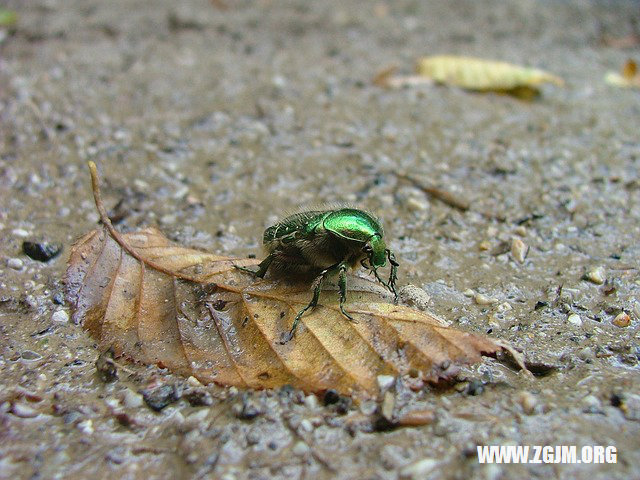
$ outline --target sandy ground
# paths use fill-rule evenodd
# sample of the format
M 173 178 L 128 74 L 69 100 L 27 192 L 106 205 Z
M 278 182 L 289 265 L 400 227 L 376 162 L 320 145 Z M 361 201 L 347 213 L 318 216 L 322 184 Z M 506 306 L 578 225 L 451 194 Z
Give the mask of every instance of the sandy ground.
M 537 1 L 361 2 L 229 1 L 227 10 L 204 1 L 5 1 L 21 15 L 15 30 L 4 30 L 0 48 L 0 478 L 342 478 L 346 479 L 447 478 L 640 478 L 639 272 L 640 244 L 640 96 L 637 92 L 609 87 L 602 81 L 607 70 L 618 70 L 628 57 L 640 60 L 638 46 L 625 50 L 602 45 L 600 34 L 623 36 L 631 32 L 629 19 L 640 18 L 639 2 Z M 429 424 L 382 431 L 372 405 L 323 404 L 323 400 L 288 389 L 250 393 L 214 386 L 201 387 L 155 367 L 120 363 L 117 381 L 105 383 L 96 373 L 97 348 L 81 327 L 68 321 L 61 280 L 71 243 L 97 223 L 85 161 L 96 160 L 103 175 L 105 200 L 123 231 L 155 223 L 171 238 L 192 246 L 240 256 L 258 253 L 262 230 L 285 212 L 323 202 L 352 202 L 379 213 L 401 265 L 399 285 L 416 284 L 430 296 L 429 309 L 463 329 L 510 341 L 537 367 L 533 380 L 492 359 L 462 372 L 459 383 L 445 391 L 394 389 L 396 413 L 423 408 L 435 414 Z M 395 63 L 407 74 L 421 54 L 472 54 L 541 67 L 565 78 L 566 87 L 545 86 L 540 100 L 530 103 L 494 94 L 475 94 L 442 86 L 387 91 L 371 84 L 374 73 Z M 497 445 L 577 445 L 617 446 L 617 464 L 479 465 L 475 445 Z M 469 212 L 458 211 L 392 175 L 399 170 L 470 200 Z M 137 392 L 152 383 L 171 385 L 189 394 L 156 414 Z M 22 254 L 23 241 L 62 242 L 63 253 L 45 264 Z M 514 237 L 530 248 L 522 264 L 510 253 Z M 616 326 L 612 320 L 625 311 L 630 317 L 629 326 Z

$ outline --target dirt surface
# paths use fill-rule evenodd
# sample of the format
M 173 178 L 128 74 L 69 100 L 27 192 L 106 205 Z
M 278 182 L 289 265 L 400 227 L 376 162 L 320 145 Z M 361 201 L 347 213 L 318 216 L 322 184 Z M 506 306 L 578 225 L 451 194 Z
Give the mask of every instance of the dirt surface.
M 640 478 L 639 272 L 640 244 L 640 113 L 638 92 L 606 86 L 603 75 L 639 55 L 638 45 L 625 51 L 602 44 L 601 33 L 619 38 L 631 33 L 630 19 L 640 19 L 638 2 L 535 1 L 363 2 L 228 2 L 228 9 L 206 1 L 42 0 L 4 2 L 19 12 L 19 24 L 4 31 L 0 45 L 1 158 L 0 171 L 0 478 L 342 478 L 346 479 L 447 478 Z M 105 381 L 95 370 L 99 352 L 82 328 L 69 322 L 60 282 L 71 243 L 98 222 L 90 194 L 86 160 L 96 160 L 103 175 L 105 201 L 121 231 L 153 223 L 178 242 L 238 256 L 258 253 L 262 230 L 285 212 L 319 203 L 351 202 L 378 213 L 401 265 L 399 285 L 415 285 L 426 307 L 460 328 L 509 341 L 527 356 L 538 376 L 531 379 L 492 359 L 465 371 L 451 388 L 413 392 L 399 382 L 390 391 L 394 420 L 409 411 L 422 410 L 423 426 L 395 428 L 379 419 L 375 404 L 351 405 L 344 399 L 319 399 L 288 388 L 256 393 L 198 384 L 157 368 L 117 361 L 117 380 Z M 537 66 L 565 78 L 566 87 L 544 87 L 541 98 L 530 104 L 505 96 L 435 86 L 386 91 L 371 84 L 374 73 L 395 63 L 408 73 L 417 57 L 428 54 L 466 54 Z M 479 465 L 475 445 L 578 445 L 614 445 L 618 451 L 616 464 Z M 469 211 L 457 210 L 393 175 L 400 171 L 469 200 Z M 23 241 L 63 243 L 63 253 L 46 263 L 25 256 Z M 169 403 L 158 413 L 147 404 Z

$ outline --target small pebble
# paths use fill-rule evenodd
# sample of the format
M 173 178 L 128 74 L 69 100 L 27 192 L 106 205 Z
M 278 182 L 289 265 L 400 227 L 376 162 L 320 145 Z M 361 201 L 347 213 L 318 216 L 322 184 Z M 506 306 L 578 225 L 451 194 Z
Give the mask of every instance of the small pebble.
M 432 424 L 436 419 L 435 411 L 431 409 L 422 409 L 410 411 L 402 415 L 398 419 L 398 423 L 403 426 L 418 426 Z
M 64 310 L 58 310 L 52 314 L 51 320 L 53 323 L 64 324 L 68 323 L 69 319 L 69 317 L 68 313 Z
M 255 400 L 245 393 L 242 396 L 241 400 L 232 406 L 232 411 L 234 415 L 238 418 L 242 420 L 252 420 L 257 417 L 263 414 L 264 410 L 255 401 Z
M 598 285 L 603 285 L 606 280 L 606 276 L 603 267 L 597 267 L 584 274 L 583 279 L 591 282 Z
M 314 428 L 313 429 L 313 425 L 309 419 L 302 419 L 300 423 L 300 427 L 303 431 L 308 432 L 312 432 Z
M 625 312 L 621 312 L 614 318 L 612 322 L 615 326 L 620 327 L 622 328 L 627 327 L 631 324 L 631 320 L 630 316 L 626 313 Z
M 384 418 L 390 422 L 394 421 L 393 420 L 393 413 L 395 405 L 395 396 L 392 392 L 388 391 L 384 394 L 383 401 L 381 407 L 381 413 Z
M 201 382 L 195 377 L 193 376 L 189 376 L 187 379 L 187 383 L 189 386 L 196 387 L 201 387 L 203 386 Z
M 176 216 L 172 214 L 165 214 L 167 215 L 163 215 L 160 219 L 160 223 L 164 225 L 170 225 L 175 223 L 176 221 Z
M 629 393 L 624 395 L 622 404 L 619 407 L 622 411 L 625 417 L 629 420 L 636 421 L 640 421 L 640 395 L 634 394 Z
M 593 350 L 589 347 L 585 347 L 579 351 L 577 355 L 581 360 L 586 361 L 591 361 L 595 359 L 595 354 Z
M 373 401 L 369 400 L 370 401 L 363 401 L 360 405 L 360 409 L 361 413 L 368 416 L 372 415 L 376 412 L 377 408 L 377 404 Z
M 340 395 L 333 389 L 328 389 L 325 393 L 323 397 L 323 402 L 325 406 L 330 405 L 337 403 L 340 399 Z
M 98 358 L 95 363 L 97 373 L 103 381 L 108 383 L 117 380 L 118 377 L 117 372 L 117 367 L 113 359 L 113 349 L 108 349 L 100 354 Z
M 410 306 L 414 306 L 420 310 L 425 310 L 428 308 L 431 298 L 424 289 L 418 287 L 410 284 L 405 286 L 400 289 L 398 293 L 401 300 Z
M 93 423 L 91 419 L 86 419 L 88 420 L 83 420 L 81 421 L 77 424 L 77 428 L 83 433 L 87 435 L 94 433 Z
M 24 360 L 31 361 L 38 360 L 42 358 L 42 355 L 34 351 L 30 350 L 26 350 L 21 353 L 21 358 Z
M 20 270 L 23 268 L 24 264 L 22 260 L 18 258 L 11 258 L 7 260 L 7 266 L 12 269 L 16 270 Z
M 581 401 L 584 406 L 587 413 L 597 413 L 601 412 L 602 408 L 602 403 L 598 398 L 593 395 L 587 395 Z
M 466 393 L 469 395 L 474 396 L 481 395 L 484 391 L 484 385 L 481 381 L 477 379 L 472 379 L 468 384 L 466 389 Z
M 487 240 L 483 240 L 485 241 L 480 242 L 478 246 L 479 250 L 482 251 L 486 251 L 490 249 L 491 247 L 491 242 Z
M 180 396 L 174 386 L 166 384 L 153 388 L 144 389 L 140 391 L 146 404 L 155 411 L 160 411 L 170 404 L 178 400 Z
M 304 404 L 310 409 L 315 409 L 319 407 L 319 403 L 318 399 L 316 395 L 311 394 L 306 396 L 305 395 Z
M 183 393 L 183 397 L 188 401 L 190 405 L 195 407 L 200 406 L 209 406 L 213 404 L 213 397 L 208 391 L 203 388 L 190 388 Z
M 405 479 L 419 480 L 420 479 L 426 478 L 426 475 L 438 467 L 439 463 L 438 461 L 432 458 L 425 458 L 402 468 L 399 473 L 400 473 L 400 478 Z
M 531 393 L 527 391 L 522 391 L 517 395 L 517 400 L 521 407 L 524 413 L 528 415 L 532 415 L 535 411 L 536 406 L 538 402 L 536 396 Z
M 511 254 L 516 261 L 520 263 L 524 263 L 526 257 L 529 250 L 529 247 L 519 238 L 516 237 L 512 239 L 511 248 Z
M 292 452 L 294 455 L 301 456 L 305 455 L 310 449 L 306 443 L 302 441 L 298 441 L 292 448 Z
M 490 297 L 481 293 L 477 293 L 474 297 L 476 304 L 481 305 L 490 305 L 494 304 L 498 302 L 498 299 Z
M 522 237 L 525 237 L 527 234 L 527 230 L 525 226 L 521 225 L 514 229 L 514 233 Z
M 28 231 L 23 229 L 18 229 L 20 228 L 16 229 L 13 229 L 12 231 L 12 235 L 19 238 L 25 238 L 29 236 L 30 235 Z
M 22 418 L 33 418 L 39 415 L 38 411 L 24 404 L 20 403 L 14 403 L 11 408 L 11 413 L 16 416 Z
M 424 200 L 413 197 L 409 197 L 406 203 L 408 209 L 414 211 L 424 211 L 428 210 L 429 206 Z
M 25 241 L 22 245 L 23 252 L 32 259 L 43 262 L 47 262 L 59 255 L 63 247 L 61 243 L 42 241 L 44 242 L 37 242 Z
M 122 401 L 124 406 L 128 408 L 138 408 L 142 406 L 144 402 L 142 395 L 139 394 L 128 388 L 124 392 Z
M 186 419 L 187 422 L 192 425 L 197 426 L 205 422 L 209 414 L 210 410 L 205 408 L 203 408 L 196 411 L 190 414 Z
M 567 319 L 569 323 L 570 323 L 577 326 L 581 326 L 582 324 L 582 320 L 580 316 L 577 314 L 573 313 L 569 315 Z
M 395 377 L 390 375 L 380 375 L 378 376 L 377 377 L 377 381 L 379 388 L 381 392 L 384 392 L 389 389 L 392 388 L 395 383 Z
M 499 312 L 506 312 L 512 310 L 512 306 L 507 302 L 504 302 L 502 303 L 496 307 L 496 311 Z

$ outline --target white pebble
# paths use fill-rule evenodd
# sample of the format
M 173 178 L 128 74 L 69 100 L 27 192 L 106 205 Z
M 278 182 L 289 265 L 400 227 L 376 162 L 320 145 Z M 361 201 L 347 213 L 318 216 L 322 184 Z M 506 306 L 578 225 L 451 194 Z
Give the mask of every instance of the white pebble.
M 581 326 L 582 324 L 582 320 L 580 316 L 577 314 L 573 313 L 567 318 L 568 322 L 572 324 L 577 326 Z
M 13 230 L 12 231 L 12 235 L 19 238 L 25 238 L 29 236 L 30 235 L 28 231 L 23 229 L 18 228 Z
M 527 391 L 522 391 L 517 395 L 517 400 L 521 407 L 524 413 L 528 415 L 532 415 L 535 411 L 536 406 L 538 402 L 536 396 L 531 393 Z
M 479 293 L 477 293 L 474 298 L 475 302 L 479 305 L 489 305 L 494 304 L 498 302 L 498 299 L 486 296 L 486 295 Z
M 384 392 L 393 386 L 395 382 L 395 377 L 390 375 L 380 375 L 377 377 L 377 381 L 380 391 Z
M 595 396 L 593 395 L 586 395 L 582 400 L 582 404 L 586 407 L 593 410 L 597 410 L 601 409 L 602 405 L 601 401 Z
M 360 410 L 362 414 L 369 416 L 374 414 L 377 409 L 377 404 L 373 401 L 369 400 L 367 401 L 363 401 L 360 405 Z
M 203 424 L 206 420 L 210 410 L 206 408 L 202 408 L 197 411 L 189 415 L 186 420 L 189 424 L 195 427 Z
M 125 407 L 130 408 L 138 408 L 142 406 L 144 402 L 142 395 L 139 394 L 130 389 L 126 389 L 124 393 L 123 398 L 123 403 Z
M 429 207 L 427 203 L 421 199 L 413 198 L 415 197 L 410 197 L 407 201 L 407 208 L 413 211 L 426 211 Z
M 388 391 L 384 394 L 383 401 L 381 407 L 381 413 L 383 417 L 389 421 L 392 421 L 393 417 L 393 413 L 395 405 L 395 396 L 392 392 Z
M 514 229 L 514 233 L 522 237 L 525 237 L 527 234 L 527 229 L 522 224 Z
M 201 387 L 202 385 L 202 384 L 197 378 L 193 376 L 189 376 L 187 380 L 188 385 L 194 387 Z
M 57 310 L 57 311 L 53 313 L 51 319 L 53 323 L 65 324 L 69 322 L 69 317 L 68 313 L 64 310 Z
M 18 258 L 11 258 L 7 260 L 7 266 L 15 270 L 20 270 L 23 268 L 24 264 L 22 260 Z
M 300 427 L 303 431 L 308 432 L 312 432 L 313 430 L 313 425 L 309 419 L 304 419 L 300 421 Z
M 520 238 L 514 237 L 512 240 L 511 249 L 511 253 L 513 257 L 516 261 L 520 263 L 524 263 L 526 257 L 529 250 L 529 248 Z
M 11 408 L 11 413 L 18 417 L 23 418 L 33 418 L 39 415 L 38 411 L 28 406 L 21 403 L 14 403 Z
M 83 433 L 89 435 L 95 432 L 94 431 L 92 420 L 88 419 L 89 420 L 84 420 L 80 422 L 77 424 L 77 428 Z
M 300 456 L 304 455 L 310 450 L 308 446 L 305 442 L 301 441 L 298 441 L 293 447 L 291 452 L 295 455 Z
M 512 306 L 507 302 L 503 302 L 503 303 L 497 306 L 496 308 L 497 312 L 506 312 L 512 310 Z
M 304 402 L 308 409 L 315 409 L 319 407 L 319 403 L 318 399 L 316 395 L 310 394 L 305 397 Z
M 438 461 L 432 458 L 426 458 L 404 467 L 400 471 L 400 478 L 407 479 L 423 479 L 427 474 L 433 470 L 439 465 Z
M 111 397 L 109 397 L 104 400 L 104 401 L 106 405 L 112 409 L 115 409 L 120 406 L 119 405 L 120 402 L 115 398 Z
M 163 215 L 160 219 L 160 223 L 164 225 L 169 225 L 174 224 L 176 220 L 176 216 L 172 214 L 165 214 L 167 215 Z
M 585 279 L 593 283 L 598 285 L 602 285 L 606 280 L 606 276 L 603 267 L 598 267 L 591 270 L 584 275 Z

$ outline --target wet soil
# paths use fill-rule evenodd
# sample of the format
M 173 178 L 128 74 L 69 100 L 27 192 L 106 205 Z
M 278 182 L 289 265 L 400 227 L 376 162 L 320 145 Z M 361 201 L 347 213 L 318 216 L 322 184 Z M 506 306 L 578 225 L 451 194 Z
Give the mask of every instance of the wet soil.
M 640 293 L 640 113 L 638 92 L 607 87 L 603 76 L 639 54 L 638 46 L 625 50 L 602 44 L 602 34 L 622 37 L 632 32 L 631 20 L 640 18 L 638 2 L 453 1 L 349 2 L 258 1 L 220 2 L 40 0 L 5 2 L 20 14 L 17 26 L 3 29 L 0 46 L 0 446 L 0 478 L 490 478 L 634 478 L 640 476 L 640 377 L 638 335 Z M 157 367 L 103 359 L 97 372 L 98 349 L 80 326 L 69 323 L 61 279 L 71 243 L 97 223 L 85 161 L 97 161 L 103 177 L 105 202 L 123 232 L 152 223 L 183 244 L 240 256 L 258 253 L 262 230 L 285 212 L 324 203 L 349 202 L 379 213 L 401 266 L 399 285 L 413 284 L 428 294 L 427 308 L 460 328 L 506 340 L 525 353 L 537 376 L 530 379 L 494 359 L 464 370 L 452 387 L 414 392 L 399 383 L 393 390 L 395 419 L 408 411 L 423 409 L 424 426 L 397 428 L 379 421 L 374 405 L 330 402 L 292 390 L 245 392 L 183 379 Z M 531 103 L 496 94 L 476 94 L 442 86 L 384 90 L 371 84 L 376 72 L 395 63 L 408 73 L 417 57 L 430 54 L 466 54 L 537 66 L 565 78 L 566 87 L 544 86 L 541 98 Z M 616 464 L 479 465 L 475 445 L 614 445 L 618 452 Z M 398 171 L 469 201 L 469 211 L 455 209 L 397 177 Z M 45 263 L 23 254 L 24 241 L 63 243 L 63 252 Z

